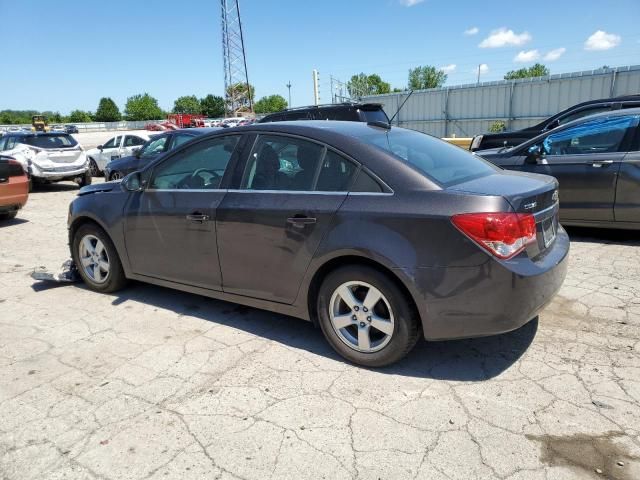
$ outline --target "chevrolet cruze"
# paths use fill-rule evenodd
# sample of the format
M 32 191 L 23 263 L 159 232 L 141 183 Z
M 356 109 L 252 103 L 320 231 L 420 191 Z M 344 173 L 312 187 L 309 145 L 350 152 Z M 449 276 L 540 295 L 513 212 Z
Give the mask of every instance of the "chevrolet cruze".
M 560 288 L 566 273 L 569 238 L 558 221 L 558 182 L 550 176 L 505 171 L 461 149 L 424 134 L 379 123 L 302 121 L 250 125 L 199 136 L 122 180 L 85 187 L 69 207 L 69 234 L 71 254 L 85 283 L 96 292 L 113 292 L 125 286 L 128 278 L 299 317 L 319 325 L 332 347 L 348 360 L 366 366 L 388 365 L 407 355 L 420 337 L 434 340 L 493 335 L 519 328 L 537 315 Z

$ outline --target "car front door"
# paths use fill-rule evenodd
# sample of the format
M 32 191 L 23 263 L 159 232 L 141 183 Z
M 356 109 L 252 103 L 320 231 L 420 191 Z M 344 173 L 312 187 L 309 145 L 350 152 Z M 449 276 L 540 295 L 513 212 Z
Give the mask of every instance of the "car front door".
M 640 119 L 636 118 L 635 137 L 632 141 L 631 146 L 622 161 L 619 172 L 616 190 L 616 199 L 614 213 L 616 222 L 633 222 L 640 223 L 640 125 Z
M 111 161 L 117 158 L 121 155 L 119 153 L 122 136 L 116 136 L 107 141 L 102 147 L 98 156 L 97 162 L 100 170 L 104 171 L 105 166 Z
M 550 133 L 544 139 L 539 147 L 542 153 L 537 163 L 525 165 L 525 169 L 537 173 L 552 175 L 558 179 L 560 190 L 561 220 L 604 221 L 613 221 L 617 176 L 621 161 L 624 157 L 630 136 L 630 128 L 635 121 L 629 116 L 615 116 L 613 117 L 600 117 Z
M 355 164 L 319 144 L 293 137 L 268 134 L 257 136 L 246 160 L 239 168 L 234 182 L 237 189 L 230 189 L 218 208 L 217 218 L 218 245 L 220 256 L 224 292 L 290 304 L 295 301 L 303 276 L 320 242 L 329 228 L 335 213 L 346 197 L 350 181 L 356 169 Z
M 239 145 L 240 135 L 228 135 L 210 138 L 178 150 L 155 166 L 150 174 L 143 172 L 148 178 L 144 190 L 132 194 L 125 208 L 125 238 L 127 253 L 132 271 L 136 274 L 214 290 L 221 290 L 221 280 L 215 229 L 216 209 L 225 194 L 222 183 L 228 166 Z

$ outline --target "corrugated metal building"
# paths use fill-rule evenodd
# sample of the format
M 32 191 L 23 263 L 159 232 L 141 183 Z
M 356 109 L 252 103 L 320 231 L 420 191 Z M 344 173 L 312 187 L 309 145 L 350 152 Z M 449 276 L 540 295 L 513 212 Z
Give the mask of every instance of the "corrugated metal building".
M 508 130 L 517 130 L 534 124 L 572 105 L 589 100 L 631 94 L 640 94 L 640 65 L 561 74 L 544 77 L 445 87 L 414 92 L 396 118 L 393 123 L 403 127 L 417 130 L 441 137 L 457 136 L 467 137 L 488 131 L 491 124 L 496 121 L 504 121 Z M 382 103 L 387 114 L 391 117 L 406 98 L 408 92 L 365 97 L 363 101 Z

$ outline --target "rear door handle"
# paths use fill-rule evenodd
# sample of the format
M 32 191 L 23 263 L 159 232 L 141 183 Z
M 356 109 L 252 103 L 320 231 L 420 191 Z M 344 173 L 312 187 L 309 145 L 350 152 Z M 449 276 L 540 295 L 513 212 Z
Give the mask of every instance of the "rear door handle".
M 607 165 L 613 164 L 613 160 L 604 160 L 602 161 L 594 161 L 592 164 L 592 166 L 596 168 L 600 168 Z
M 198 223 L 202 223 L 209 220 L 210 217 L 207 215 L 196 213 L 194 213 L 186 216 L 187 220 Z
M 304 225 L 315 224 L 317 221 L 317 219 L 313 217 L 301 216 L 295 216 L 293 217 L 289 217 L 286 222 L 295 225 L 300 225 L 300 226 Z

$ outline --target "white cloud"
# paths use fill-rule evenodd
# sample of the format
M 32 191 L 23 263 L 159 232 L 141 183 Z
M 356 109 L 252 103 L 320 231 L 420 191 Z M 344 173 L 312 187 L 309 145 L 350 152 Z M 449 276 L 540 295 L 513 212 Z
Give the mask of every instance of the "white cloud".
M 514 31 L 503 27 L 492 31 L 490 35 L 481 42 L 478 46 L 481 48 L 495 48 L 507 46 L 519 46 L 529 42 L 533 37 L 526 31 L 519 34 L 514 33 Z
M 611 34 L 601 30 L 598 30 L 589 37 L 585 42 L 584 46 L 585 50 L 599 51 L 606 50 L 613 48 L 619 45 L 621 41 L 621 37 L 615 34 Z
M 425 0 L 399 0 L 399 3 L 404 6 L 409 7 L 411 7 L 423 2 Z
M 514 57 L 513 61 L 520 63 L 527 63 L 535 61 L 540 58 L 540 52 L 536 49 L 526 51 L 521 51 Z
M 457 64 L 451 64 L 443 66 L 442 66 L 438 69 L 441 70 L 443 72 L 448 74 L 454 72 L 457 66 L 455 65 Z
M 557 60 L 566 52 L 566 48 L 562 47 L 550 51 L 545 54 L 543 58 L 546 61 L 553 61 Z
M 474 26 L 464 31 L 464 35 L 470 36 L 475 35 L 479 33 L 479 28 Z

